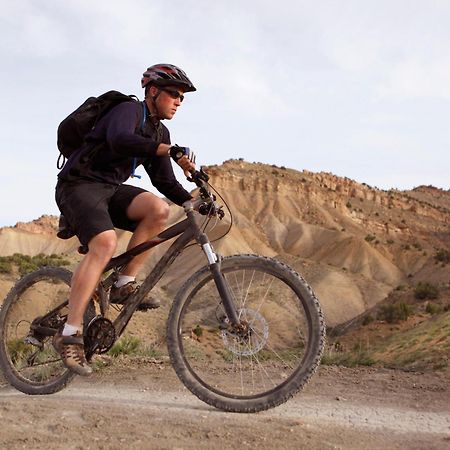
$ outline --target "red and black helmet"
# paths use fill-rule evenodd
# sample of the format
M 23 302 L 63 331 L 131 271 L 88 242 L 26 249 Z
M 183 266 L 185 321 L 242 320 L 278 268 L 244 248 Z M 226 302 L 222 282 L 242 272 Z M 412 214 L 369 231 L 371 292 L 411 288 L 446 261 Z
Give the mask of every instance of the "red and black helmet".
M 142 87 L 145 88 L 147 85 L 152 84 L 158 87 L 175 86 L 179 87 L 186 92 L 196 91 L 196 89 L 183 70 L 182 70 L 176 66 L 169 64 L 157 64 L 148 68 L 144 73 L 141 82 Z

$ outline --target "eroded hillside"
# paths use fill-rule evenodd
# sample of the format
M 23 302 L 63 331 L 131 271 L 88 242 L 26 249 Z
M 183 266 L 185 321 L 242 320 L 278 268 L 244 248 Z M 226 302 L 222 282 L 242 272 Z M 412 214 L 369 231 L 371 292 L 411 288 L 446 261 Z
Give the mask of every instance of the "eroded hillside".
M 398 285 L 423 281 L 441 283 L 450 279 L 449 267 L 436 262 L 435 255 L 439 249 L 450 250 L 450 192 L 423 186 L 410 191 L 386 191 L 327 173 L 314 173 L 234 160 L 207 169 L 213 185 L 225 199 L 233 213 L 234 226 L 226 238 L 214 244 L 225 255 L 237 253 L 257 253 L 281 258 L 296 268 L 313 286 L 322 302 L 328 323 L 332 325 L 344 322 L 372 307 L 383 299 Z M 65 253 L 76 254 L 77 240 L 61 241 L 55 237 L 57 218 L 44 216 L 29 224 L 21 224 L 0 230 L 0 256 L 17 252 L 27 254 L 48 253 Z M 195 267 L 205 263 L 197 248 L 190 248 L 174 265 L 162 282 L 170 293 L 174 291 Z M 181 219 L 180 208 L 172 206 L 171 222 Z M 218 235 L 228 227 L 226 223 L 216 225 L 213 234 Z M 121 232 L 119 250 L 124 250 L 128 236 Z M 163 253 L 162 248 L 155 251 L 149 266 Z

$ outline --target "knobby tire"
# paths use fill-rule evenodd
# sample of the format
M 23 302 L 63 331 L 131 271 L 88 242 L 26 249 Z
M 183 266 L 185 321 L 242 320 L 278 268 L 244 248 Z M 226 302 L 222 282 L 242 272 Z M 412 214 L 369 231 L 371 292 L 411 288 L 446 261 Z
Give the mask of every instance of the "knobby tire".
M 66 368 L 62 363 L 61 359 L 52 346 L 52 336 L 42 337 L 42 348 L 25 342 L 32 320 L 41 317 L 68 299 L 72 273 L 64 268 L 56 267 L 44 267 L 26 275 L 15 284 L 8 294 L 2 306 L 0 313 L 0 365 L 7 380 L 17 389 L 27 394 L 34 395 L 50 394 L 61 390 L 74 378 L 75 374 Z M 59 327 L 64 324 L 67 307 L 64 307 L 58 316 L 53 319 L 51 326 Z M 84 316 L 84 323 L 87 324 L 95 315 L 95 310 L 91 301 Z
M 208 267 L 198 270 L 179 290 L 171 309 L 167 326 L 168 351 L 174 368 L 181 381 L 192 393 L 205 402 L 219 409 L 232 412 L 255 412 L 272 408 L 285 402 L 304 387 L 319 365 L 325 342 L 325 324 L 319 303 L 313 291 L 303 278 L 288 266 L 274 259 L 253 255 L 237 255 L 225 258 L 221 263 L 221 270 L 230 287 L 239 316 L 248 326 L 246 332 L 241 334 L 230 331 L 220 298 Z

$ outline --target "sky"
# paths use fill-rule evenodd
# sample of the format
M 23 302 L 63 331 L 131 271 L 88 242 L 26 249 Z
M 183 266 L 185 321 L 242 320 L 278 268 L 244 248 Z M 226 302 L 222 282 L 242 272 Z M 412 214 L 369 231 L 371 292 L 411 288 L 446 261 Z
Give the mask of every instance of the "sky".
M 197 153 L 197 163 L 208 165 L 238 158 L 315 172 L 329 172 L 383 189 L 409 189 L 422 184 L 450 189 L 450 0 L 318 0 L 314 2 L 303 0 L 170 0 L 0 0 L 0 119 L 1 127 L 0 150 L 2 181 L 0 227 L 58 212 L 54 199 L 57 170 L 56 130 L 59 122 L 87 98 L 113 89 L 142 98 L 140 78 L 147 67 L 160 62 L 173 63 L 184 69 L 199 91 L 188 94 L 173 120 L 166 122 L 174 143 L 192 148 Z M 132 183 L 147 189 L 152 187 L 142 168 L 143 179 Z

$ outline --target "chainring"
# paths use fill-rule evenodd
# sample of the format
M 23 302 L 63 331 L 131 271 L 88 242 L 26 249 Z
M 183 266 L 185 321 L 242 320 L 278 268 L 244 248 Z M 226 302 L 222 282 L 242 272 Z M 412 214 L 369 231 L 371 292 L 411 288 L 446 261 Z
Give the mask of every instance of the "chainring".
M 101 354 L 107 352 L 113 345 L 116 339 L 116 333 L 112 322 L 108 319 L 102 316 L 97 316 L 89 323 L 84 334 L 84 342 L 86 357 L 89 358 L 95 353 Z

